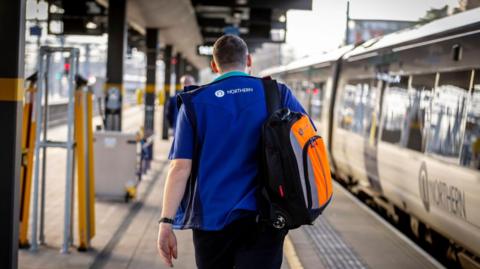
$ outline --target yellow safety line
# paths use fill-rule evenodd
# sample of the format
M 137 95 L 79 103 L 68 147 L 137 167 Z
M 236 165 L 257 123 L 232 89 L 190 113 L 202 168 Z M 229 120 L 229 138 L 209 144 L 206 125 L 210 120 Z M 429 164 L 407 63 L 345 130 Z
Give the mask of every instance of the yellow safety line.
M 304 269 L 304 268 L 297 254 L 293 244 L 289 236 L 287 235 L 284 242 L 284 254 L 285 256 L 290 269 Z
M 0 78 L 0 101 L 22 101 L 24 96 L 24 80 L 19 78 Z

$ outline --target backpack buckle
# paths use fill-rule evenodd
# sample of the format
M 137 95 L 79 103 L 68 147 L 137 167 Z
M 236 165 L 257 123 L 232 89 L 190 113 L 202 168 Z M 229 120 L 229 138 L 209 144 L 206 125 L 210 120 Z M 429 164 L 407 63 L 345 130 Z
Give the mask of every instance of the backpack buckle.
M 279 213 L 278 212 L 275 219 L 272 223 L 272 226 L 277 229 L 283 229 L 286 225 L 286 220 L 284 216 Z

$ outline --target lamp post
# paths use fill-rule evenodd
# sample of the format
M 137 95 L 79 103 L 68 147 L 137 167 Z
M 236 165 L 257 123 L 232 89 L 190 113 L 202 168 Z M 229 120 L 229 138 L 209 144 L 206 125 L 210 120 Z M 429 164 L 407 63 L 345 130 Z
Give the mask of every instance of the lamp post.
M 350 0 L 347 0 L 346 13 L 346 27 L 345 36 L 345 40 L 344 44 L 347 45 L 348 45 L 348 40 L 350 33 Z

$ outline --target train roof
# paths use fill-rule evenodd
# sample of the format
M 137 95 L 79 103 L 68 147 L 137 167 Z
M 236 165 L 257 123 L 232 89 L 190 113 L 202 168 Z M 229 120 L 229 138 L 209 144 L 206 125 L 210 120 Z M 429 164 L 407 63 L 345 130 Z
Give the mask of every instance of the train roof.
M 260 73 L 261 76 L 268 76 L 274 74 L 298 70 L 296 69 L 301 69 L 307 66 L 313 66 L 317 65 L 331 62 L 336 61 L 341 57 L 347 52 L 353 49 L 353 45 L 341 47 L 335 50 L 319 55 L 304 58 L 296 60 L 286 65 L 273 67 L 265 70 Z
M 474 9 L 433 21 L 424 25 L 416 26 L 380 37 L 369 40 L 356 47 L 352 45 L 342 47 L 332 51 L 325 53 L 321 55 L 303 58 L 292 62 L 286 65 L 274 67 L 265 70 L 260 73 L 261 76 L 268 76 L 274 74 L 298 70 L 302 69 L 309 66 L 313 66 L 338 60 L 342 56 L 346 59 L 353 56 L 358 56 L 362 58 L 363 54 L 367 54 L 376 50 L 396 45 L 439 34 L 464 27 L 469 25 L 473 25 L 480 22 L 480 7 Z
M 350 57 L 368 53 L 380 49 L 400 44 L 414 41 L 418 39 L 436 35 L 478 23 L 480 23 L 480 8 L 476 8 L 461 13 L 433 21 L 424 25 L 416 26 L 409 28 L 367 41 L 346 54 L 344 58 L 348 58 Z

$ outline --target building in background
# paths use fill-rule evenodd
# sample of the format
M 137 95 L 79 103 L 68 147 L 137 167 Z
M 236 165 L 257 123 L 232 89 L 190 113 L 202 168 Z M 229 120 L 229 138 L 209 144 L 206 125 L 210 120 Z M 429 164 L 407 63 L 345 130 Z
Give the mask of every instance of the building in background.
M 479 7 L 480 7 L 480 0 L 459 0 L 459 5 L 458 9 L 462 11 L 464 11 Z
M 357 44 L 373 38 L 385 35 L 394 32 L 407 28 L 411 27 L 417 23 L 416 21 L 406 21 L 384 20 L 374 20 L 354 19 L 350 19 L 348 25 L 349 29 L 347 39 L 347 44 Z

